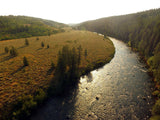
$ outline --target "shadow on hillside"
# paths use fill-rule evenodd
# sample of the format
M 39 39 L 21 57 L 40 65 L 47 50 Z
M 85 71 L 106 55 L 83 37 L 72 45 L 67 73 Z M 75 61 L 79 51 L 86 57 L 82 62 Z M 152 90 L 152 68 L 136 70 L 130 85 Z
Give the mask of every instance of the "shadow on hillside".
M 2 59 L 0 62 L 1 63 L 9 60 L 14 57 L 12 56 L 8 55 L 10 56 L 6 56 L 3 58 Z
M 22 66 L 15 71 L 10 74 L 13 75 L 18 72 L 22 70 L 22 69 L 26 67 L 24 66 Z
M 27 47 L 28 46 L 24 45 L 22 46 L 16 49 L 19 49 Z
M 38 48 L 37 51 L 42 49 L 43 48 Z
M 47 75 L 51 75 L 53 72 L 54 71 L 53 68 L 50 68 L 47 72 L 46 76 Z
M 0 56 L 2 56 L 6 54 L 7 53 L 1 53 Z

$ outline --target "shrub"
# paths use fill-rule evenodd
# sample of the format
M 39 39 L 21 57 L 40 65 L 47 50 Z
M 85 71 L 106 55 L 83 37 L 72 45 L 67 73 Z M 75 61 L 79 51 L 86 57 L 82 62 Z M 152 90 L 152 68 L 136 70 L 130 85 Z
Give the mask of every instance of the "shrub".
M 13 58 L 14 57 L 18 56 L 18 52 L 17 52 L 16 48 L 12 47 L 10 51 L 10 54 Z
M 45 99 L 47 97 L 45 92 L 41 89 L 38 89 L 36 93 L 35 100 L 38 104 L 41 104 Z
M 6 45 L 5 49 L 5 53 L 8 53 L 9 51 L 9 49 Z
M 155 115 L 157 116 L 153 116 L 149 119 L 152 120 L 160 120 L 160 115 Z
M 37 40 L 39 40 L 38 36 L 36 39 Z
M 93 65 L 92 64 L 88 64 L 85 70 L 85 73 L 82 74 L 88 74 L 92 69 L 93 71 Z
M 48 43 L 47 48 L 49 48 L 49 44 Z
M 23 61 L 24 66 L 29 66 L 29 65 L 28 61 L 26 57 L 25 58 L 24 56 Z
M 37 106 L 37 102 L 35 102 L 32 95 L 29 95 L 20 97 L 19 98 L 16 105 L 15 104 L 14 110 L 12 115 L 13 115 L 12 119 L 15 120 L 22 119 L 26 119 L 26 117 L 27 117 L 31 114 L 31 110 L 35 108 Z
M 41 42 L 41 46 L 44 47 L 44 42 Z
M 152 111 L 152 115 L 160 115 L 160 99 L 158 100 L 157 100 L 155 105 L 153 106 Z
M 29 44 L 29 43 L 28 39 L 25 39 L 25 45 L 28 46 Z

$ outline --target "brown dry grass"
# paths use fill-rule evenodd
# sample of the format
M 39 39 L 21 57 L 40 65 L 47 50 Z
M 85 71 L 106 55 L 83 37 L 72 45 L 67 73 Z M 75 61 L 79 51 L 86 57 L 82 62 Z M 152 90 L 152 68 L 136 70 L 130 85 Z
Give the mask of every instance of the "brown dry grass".
M 50 69 L 51 65 L 51 61 L 53 61 L 56 65 L 58 51 L 62 48 L 62 46 L 67 44 L 71 47 L 76 47 L 76 48 L 80 45 L 81 45 L 83 50 L 82 53 L 82 58 L 81 67 L 85 67 L 88 63 L 88 62 L 92 62 L 98 60 L 98 59 L 103 60 L 110 57 L 114 52 L 114 48 L 112 42 L 100 36 L 95 33 L 93 33 L 86 31 L 70 31 L 62 33 L 61 33 L 49 36 L 45 36 L 39 37 L 39 40 L 36 40 L 37 37 L 28 38 L 29 44 L 29 46 L 25 46 L 25 39 L 18 39 L 3 41 L 0 42 L 0 110 L 4 105 L 9 104 L 16 100 L 17 98 L 23 94 L 31 94 L 38 88 L 47 88 L 52 78 L 54 77 L 52 73 L 50 74 L 49 75 L 47 71 Z M 4 53 L 4 49 L 7 45 L 9 47 L 14 46 L 18 51 L 18 56 L 10 59 L 9 54 Z M 26 56 L 29 62 L 29 66 L 25 67 L 23 67 L 23 57 Z M 88 50 L 88 55 L 87 60 L 85 60 L 84 53 L 85 48 L 86 49 Z M 41 42 L 43 41 L 45 45 L 44 49 L 41 46 Z M 51 47 L 47 49 L 47 44 Z

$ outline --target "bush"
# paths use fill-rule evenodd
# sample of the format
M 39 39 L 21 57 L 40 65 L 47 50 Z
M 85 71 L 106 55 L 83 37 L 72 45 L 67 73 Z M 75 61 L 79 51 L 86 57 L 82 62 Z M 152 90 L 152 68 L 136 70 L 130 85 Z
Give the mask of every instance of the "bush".
M 26 57 L 25 58 L 24 56 L 23 61 L 24 66 L 29 66 L 29 65 L 28 61 Z
M 26 119 L 26 117 L 27 117 L 31 114 L 31 110 L 35 108 L 37 105 L 37 104 L 34 100 L 32 95 L 29 95 L 20 97 L 19 98 L 16 105 L 15 104 L 14 110 L 12 115 L 14 116 L 12 118 L 13 120 Z
M 159 101 L 158 99 L 152 109 L 152 115 L 160 115 L 160 98 Z
M 153 116 L 149 119 L 152 120 L 160 120 L 160 115 L 156 115 L 158 116 Z
M 9 52 L 9 48 L 7 47 L 5 47 L 5 53 L 8 53 Z
M 16 48 L 12 47 L 10 51 L 10 54 L 13 58 L 14 57 L 18 56 L 18 52 L 17 52 Z
M 41 46 L 44 47 L 44 42 L 41 42 Z
M 85 70 L 85 73 L 82 74 L 88 74 L 92 69 L 93 71 L 93 65 L 92 64 L 88 64 Z
M 28 46 L 29 44 L 29 43 L 28 39 L 25 39 L 25 45 Z
M 49 48 L 49 44 L 48 43 L 47 48 Z
M 36 93 L 35 100 L 38 104 L 41 104 L 45 99 L 47 97 L 45 92 L 41 89 L 38 89 Z

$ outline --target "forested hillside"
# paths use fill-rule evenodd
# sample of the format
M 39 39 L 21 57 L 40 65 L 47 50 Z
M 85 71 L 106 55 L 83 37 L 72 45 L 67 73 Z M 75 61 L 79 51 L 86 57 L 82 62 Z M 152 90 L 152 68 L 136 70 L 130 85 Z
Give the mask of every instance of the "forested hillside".
M 150 67 L 149 70 L 154 75 L 156 83 L 156 88 L 157 90 L 153 93 L 156 95 L 160 98 L 160 9 L 153 9 L 155 10 L 151 10 L 137 13 L 133 14 L 118 16 L 111 17 L 99 19 L 82 23 L 76 26 L 75 29 L 79 29 L 88 30 L 101 33 L 105 35 L 111 36 L 120 39 L 125 42 L 135 50 L 139 52 L 145 59 Z M 152 114 L 160 114 L 160 112 L 155 113 L 155 110 Z M 159 102 L 159 108 L 158 106 L 159 112 L 160 110 L 160 100 Z M 156 104 L 158 105 L 158 100 Z
M 61 29 L 61 28 L 65 26 L 64 24 L 48 20 L 44 20 L 44 19 L 30 17 L 24 16 L 15 16 L 9 15 L 11 16 L 0 16 L 0 40 L 5 40 L 18 38 L 22 38 L 34 36 L 39 36 L 48 35 L 60 32 L 62 32 L 65 30 Z

